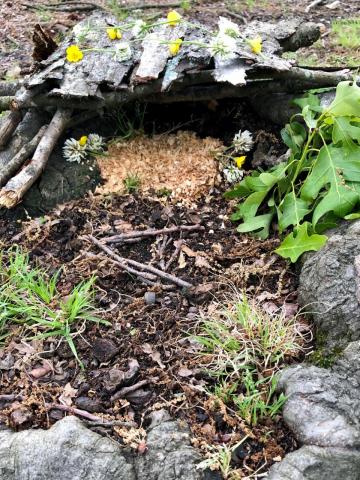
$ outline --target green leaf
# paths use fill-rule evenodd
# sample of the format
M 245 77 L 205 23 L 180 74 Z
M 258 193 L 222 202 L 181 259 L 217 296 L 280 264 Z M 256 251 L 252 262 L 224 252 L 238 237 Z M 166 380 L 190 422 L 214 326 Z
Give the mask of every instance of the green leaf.
M 313 214 L 312 221 L 314 228 L 322 216 L 329 212 L 334 212 L 339 217 L 343 217 L 352 211 L 359 199 L 359 194 L 354 190 L 347 186 L 342 184 L 335 185 L 337 186 L 332 185 L 330 189 L 318 204 L 315 209 Z
M 345 81 L 344 82 L 340 82 L 337 86 L 335 99 L 326 110 L 329 114 L 336 116 L 360 116 L 360 87 L 357 86 L 355 82 Z
M 349 214 L 344 217 L 347 220 L 355 220 L 360 218 L 360 213 L 358 212 L 350 214 Z
M 360 125 L 359 121 L 355 121 L 352 117 L 335 117 L 334 120 L 334 125 L 332 135 L 332 139 L 334 143 L 342 142 L 346 146 L 351 150 L 356 146 L 353 141 L 354 140 L 360 143 Z
M 307 105 L 303 108 L 302 113 L 303 117 L 307 126 L 311 129 L 315 128 L 317 125 L 317 119 L 315 118 L 316 114 L 310 107 L 311 106 Z
M 306 138 L 307 134 L 304 126 L 298 122 L 292 122 L 286 125 L 284 129 L 281 131 L 281 135 L 284 142 L 291 150 L 295 153 L 299 152 Z
M 294 191 L 292 191 L 285 196 L 283 201 L 280 205 L 278 210 L 279 220 L 279 226 L 280 232 L 284 231 L 288 226 L 293 225 L 299 225 L 303 218 L 311 211 L 309 207 L 310 207 L 311 202 L 300 198 L 297 198 Z
M 313 234 L 309 236 L 308 231 L 309 222 L 305 222 L 298 227 L 284 239 L 279 248 L 275 250 L 276 253 L 285 258 L 289 258 L 293 263 L 297 261 L 300 256 L 305 252 L 312 250 L 317 251 L 326 243 L 328 237 L 324 235 Z
M 317 197 L 321 189 L 330 184 L 336 191 L 343 182 L 343 178 L 350 181 L 360 182 L 360 156 L 360 146 L 357 154 L 357 150 L 351 151 L 343 147 L 336 147 L 332 145 L 324 145 L 320 150 L 311 172 L 306 179 L 301 190 L 301 198 L 308 200 L 312 200 Z
M 260 215 L 250 218 L 243 223 L 237 227 L 237 231 L 241 233 L 253 233 L 257 238 L 264 239 L 268 238 L 271 221 L 274 215 L 274 212 L 271 213 Z

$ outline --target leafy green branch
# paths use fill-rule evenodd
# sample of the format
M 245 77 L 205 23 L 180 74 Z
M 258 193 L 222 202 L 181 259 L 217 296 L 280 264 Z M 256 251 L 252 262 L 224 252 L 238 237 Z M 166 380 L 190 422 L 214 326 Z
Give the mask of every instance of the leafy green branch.
M 291 151 L 288 161 L 275 166 L 267 171 L 254 171 L 231 190 L 224 195 L 228 198 L 240 198 L 241 201 L 232 217 L 233 220 L 241 222 L 237 228 L 240 233 L 251 233 L 262 239 L 268 238 L 271 225 L 275 225 L 281 234 L 291 229 L 276 252 L 294 263 L 302 253 L 311 250 L 318 250 L 327 242 L 327 237 L 322 234 L 326 229 L 335 226 L 341 218 L 351 219 L 359 218 L 360 214 L 356 213 L 360 198 L 360 89 L 355 82 L 346 81 L 338 84 L 334 100 L 327 108 L 321 106 L 318 96 L 312 93 L 294 102 L 301 108 L 301 113 L 294 115 L 282 131 L 282 139 Z

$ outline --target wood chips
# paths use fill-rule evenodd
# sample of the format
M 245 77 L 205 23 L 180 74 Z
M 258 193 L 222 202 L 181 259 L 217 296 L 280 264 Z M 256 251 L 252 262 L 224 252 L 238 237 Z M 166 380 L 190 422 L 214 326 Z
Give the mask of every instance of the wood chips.
M 218 163 L 215 159 L 216 154 L 224 148 L 220 140 L 208 137 L 204 139 L 198 138 L 194 132 L 180 131 L 175 134 L 162 134 L 151 137 L 139 136 L 130 140 L 120 141 L 110 146 L 107 156 L 97 158 L 105 184 L 97 189 L 98 193 L 105 194 L 124 191 L 124 179 L 130 175 L 137 175 L 140 179 L 142 193 L 153 191 L 158 192 L 164 189 L 170 190 L 172 198 L 181 200 L 188 199 L 194 199 L 208 192 L 214 186 L 218 172 Z

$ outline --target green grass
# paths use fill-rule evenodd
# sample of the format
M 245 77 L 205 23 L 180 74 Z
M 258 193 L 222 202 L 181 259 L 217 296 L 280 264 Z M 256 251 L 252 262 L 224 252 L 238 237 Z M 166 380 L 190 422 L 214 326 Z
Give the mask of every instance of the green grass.
M 197 327 L 197 335 L 193 338 L 199 343 L 201 350 L 201 362 L 206 368 L 207 373 L 215 379 L 215 385 L 208 391 L 225 404 L 234 406 L 241 417 L 250 425 L 255 425 L 266 417 L 272 417 L 279 412 L 286 399 L 284 395 L 276 396 L 277 373 L 287 357 L 296 357 L 302 350 L 303 339 L 297 332 L 296 319 L 288 320 L 283 314 L 271 315 L 263 311 L 257 304 L 238 292 L 234 292 L 234 295 L 216 305 L 209 319 L 205 314 L 200 318 Z
M 136 174 L 132 173 L 129 173 L 123 181 L 126 192 L 130 194 L 132 193 L 136 193 L 139 189 L 141 185 L 141 181 L 140 177 Z
M 0 341 L 10 335 L 13 327 L 18 326 L 22 327 L 24 334 L 27 338 L 45 338 L 52 337 L 57 338 L 61 341 L 66 341 L 79 364 L 83 367 L 78 355 L 74 340 L 74 338 L 83 332 L 87 322 L 109 324 L 95 316 L 96 310 L 94 304 L 94 291 L 95 276 L 76 285 L 66 297 L 62 297 L 57 287 L 60 270 L 51 276 L 41 268 L 31 266 L 28 254 L 17 248 L 9 250 L 6 254 L 0 256 Z
M 356 19 L 351 19 L 334 21 L 332 24 L 332 36 L 333 40 L 336 44 L 346 48 L 355 49 L 360 48 L 360 18 Z

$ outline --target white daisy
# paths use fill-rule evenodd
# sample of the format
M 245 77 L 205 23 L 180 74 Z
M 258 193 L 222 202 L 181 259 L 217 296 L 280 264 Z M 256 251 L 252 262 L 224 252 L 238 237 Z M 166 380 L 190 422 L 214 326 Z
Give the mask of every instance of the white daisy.
M 238 151 L 244 152 L 244 153 L 249 151 L 253 148 L 254 142 L 252 137 L 252 133 L 250 131 L 246 130 L 243 131 L 243 133 L 240 129 L 239 132 L 234 136 L 233 143 L 234 148 Z

